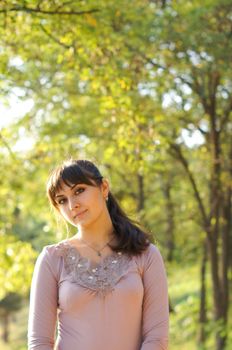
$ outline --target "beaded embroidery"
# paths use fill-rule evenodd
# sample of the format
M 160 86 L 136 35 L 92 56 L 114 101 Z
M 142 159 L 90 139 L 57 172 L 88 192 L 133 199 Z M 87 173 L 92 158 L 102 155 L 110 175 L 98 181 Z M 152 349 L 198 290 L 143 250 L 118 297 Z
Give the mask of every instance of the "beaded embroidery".
M 118 282 L 128 271 L 131 259 L 130 256 L 121 252 L 114 252 L 110 255 L 102 259 L 99 264 L 93 265 L 88 258 L 82 257 L 76 248 L 70 244 L 66 242 L 60 242 L 56 247 L 58 254 L 64 258 L 64 264 L 66 272 L 71 276 L 71 281 L 96 292 L 101 295 L 105 296 L 109 292 L 113 291 L 115 286 Z

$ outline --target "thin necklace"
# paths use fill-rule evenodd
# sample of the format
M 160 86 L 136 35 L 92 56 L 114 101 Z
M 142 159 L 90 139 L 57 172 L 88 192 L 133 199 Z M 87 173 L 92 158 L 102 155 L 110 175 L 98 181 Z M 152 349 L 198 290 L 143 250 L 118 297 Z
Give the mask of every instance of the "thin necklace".
M 110 239 L 101 249 L 97 249 L 95 248 L 91 245 L 81 238 L 78 238 L 83 242 L 89 247 L 95 251 L 100 258 L 102 256 L 101 252 L 114 238 L 114 237 Z

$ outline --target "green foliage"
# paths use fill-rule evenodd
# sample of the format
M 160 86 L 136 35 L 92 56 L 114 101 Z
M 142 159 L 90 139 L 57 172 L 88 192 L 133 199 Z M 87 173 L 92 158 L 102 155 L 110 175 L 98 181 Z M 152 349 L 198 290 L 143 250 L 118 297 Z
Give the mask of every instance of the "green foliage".
M 58 163 L 69 156 L 92 159 L 99 164 L 103 174 L 111 179 L 112 191 L 133 218 L 138 219 L 151 231 L 162 248 L 165 256 L 168 252 L 167 242 L 168 220 L 168 203 L 173 209 L 173 225 L 175 245 L 173 271 L 179 269 L 174 263 L 199 264 L 205 235 L 202 225 L 202 216 L 191 184 L 172 146 L 179 146 L 193 176 L 206 212 L 210 210 L 210 181 L 214 164 L 210 112 L 215 105 L 216 125 L 220 128 L 221 166 L 221 191 L 224 199 L 231 183 L 230 163 L 231 117 L 231 59 L 232 55 L 231 32 L 231 4 L 230 0 L 184 1 L 93 1 L 18 1 L 16 6 L 14 1 L 7 0 L 0 3 L 0 99 L 6 103 L 16 94 L 19 101 L 31 99 L 34 103 L 32 109 L 19 119 L 13 116 L 13 123 L 7 128 L 2 128 L 0 133 L 1 177 L 0 195 L 4 204 L 0 208 L 3 267 L 0 271 L 1 297 L 18 289 L 27 294 L 31 274 L 35 255 L 28 242 L 39 252 L 43 245 L 66 237 L 66 226 L 57 225 L 55 218 L 49 209 L 45 192 L 45 184 L 50 170 Z M 174 299 L 176 314 L 172 315 L 171 328 L 173 348 L 193 348 L 193 340 L 197 335 L 197 322 L 199 303 L 198 277 L 193 277 L 189 281 L 180 283 L 181 273 L 171 280 L 170 296 Z M 17 150 L 18 141 L 26 137 L 32 140 L 30 148 L 22 151 Z M 207 333 L 212 340 L 212 316 L 209 312 Z M 164 194 L 166 186 L 170 186 L 169 203 Z M 212 293 L 209 287 L 207 301 L 211 309 Z M 141 178 L 143 182 L 142 191 L 138 184 Z M 188 145 L 189 138 L 196 144 Z M 144 198 L 141 206 L 141 190 Z M 23 278 L 27 282 L 21 287 Z
M 18 240 L 13 236 L 0 234 L 0 257 L 1 261 L 0 266 L 0 298 L 1 300 L 11 293 L 18 293 L 23 296 L 26 296 L 28 293 L 31 281 L 32 274 L 34 262 L 36 257 L 36 253 L 32 248 L 30 243 L 22 242 Z

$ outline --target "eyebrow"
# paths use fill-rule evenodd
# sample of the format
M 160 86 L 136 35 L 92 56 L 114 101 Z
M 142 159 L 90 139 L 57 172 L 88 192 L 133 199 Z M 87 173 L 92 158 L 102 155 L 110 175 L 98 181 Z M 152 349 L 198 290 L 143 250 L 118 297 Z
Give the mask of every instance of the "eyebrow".
M 81 185 L 82 184 L 78 183 L 73 185 L 70 187 L 71 190 L 77 186 L 77 185 Z M 55 196 L 55 198 L 62 197 L 66 196 L 64 194 L 60 194 L 59 196 L 59 194 Z

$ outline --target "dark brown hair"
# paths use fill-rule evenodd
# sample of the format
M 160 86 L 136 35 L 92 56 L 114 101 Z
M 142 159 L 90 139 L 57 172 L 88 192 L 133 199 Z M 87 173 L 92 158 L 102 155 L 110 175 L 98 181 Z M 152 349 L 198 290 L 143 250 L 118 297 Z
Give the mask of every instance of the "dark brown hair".
M 123 251 L 135 255 L 139 254 L 146 249 L 149 245 L 151 237 L 148 233 L 142 230 L 137 222 L 129 218 L 122 209 L 111 192 L 109 192 L 108 197 L 107 206 L 112 222 L 114 229 L 114 233 L 117 237 L 118 244 L 115 246 L 108 245 L 115 251 Z M 57 203 L 55 199 L 56 194 L 62 187 L 62 182 L 69 186 L 76 184 L 85 184 L 93 186 L 101 186 L 103 177 L 95 164 L 88 160 L 67 160 L 62 165 L 54 169 L 49 178 L 47 185 L 47 193 L 50 203 L 59 211 Z

